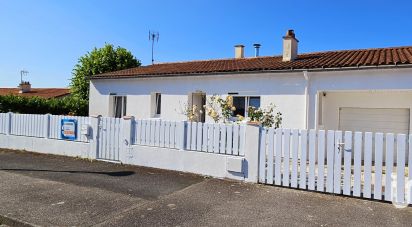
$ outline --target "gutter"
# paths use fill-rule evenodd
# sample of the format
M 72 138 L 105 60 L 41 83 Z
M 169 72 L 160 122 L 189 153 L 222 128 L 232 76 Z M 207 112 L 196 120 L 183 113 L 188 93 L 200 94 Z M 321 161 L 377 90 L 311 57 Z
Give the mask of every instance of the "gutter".
M 297 69 L 292 68 L 288 69 L 280 70 L 260 70 L 240 71 L 218 72 L 192 73 L 165 74 L 157 74 L 135 75 L 120 75 L 98 76 L 94 76 L 90 77 L 90 80 L 109 79 L 134 78 L 160 78 L 175 77 L 198 76 L 208 76 L 241 74 L 245 74 L 268 73 L 290 73 L 305 72 L 303 71 L 310 72 L 317 72 L 340 71 L 360 70 L 387 69 L 395 69 L 408 68 L 412 68 L 412 64 L 404 64 L 400 65 L 395 65 L 373 66 L 363 66 L 347 67 L 325 68 L 319 68 L 307 69 L 303 68 Z

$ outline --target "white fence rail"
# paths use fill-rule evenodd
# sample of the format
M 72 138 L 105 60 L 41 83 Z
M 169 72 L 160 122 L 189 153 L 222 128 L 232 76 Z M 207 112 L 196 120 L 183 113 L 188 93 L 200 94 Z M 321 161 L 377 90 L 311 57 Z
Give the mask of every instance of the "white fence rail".
M 45 115 L 29 114 L 12 114 L 11 117 L 11 125 L 10 134 L 13 135 L 23 136 L 36 137 L 47 137 L 47 123 L 45 119 Z
M 165 121 L 157 120 L 135 120 L 134 135 L 134 144 L 139 145 L 152 146 L 168 148 L 179 148 L 182 141 L 183 136 L 182 131 L 184 122 Z
M 212 124 L 192 122 L 181 122 L 154 120 L 134 120 L 134 139 L 133 144 L 139 145 L 190 150 L 195 151 L 240 156 L 244 156 L 245 130 L 245 125 L 227 124 Z
M 4 113 L 0 113 L 0 134 L 7 134 L 19 136 L 35 137 L 42 138 L 57 139 L 61 139 L 61 119 L 76 119 L 77 121 L 78 128 L 76 137 L 76 141 L 88 142 L 88 137 L 81 135 L 81 130 L 82 125 L 90 125 L 90 118 L 88 117 L 69 116 L 51 115 L 24 114 Z
M 412 163 L 412 155 L 408 154 L 412 147 L 412 135 L 374 133 L 350 132 L 315 130 L 262 129 L 260 141 L 259 182 L 264 183 L 331 193 L 349 195 L 359 197 L 390 201 L 401 203 L 412 203 L 412 172 L 407 163 Z
M 188 122 L 186 127 L 187 131 L 186 136 L 186 150 L 200 151 L 223 154 L 244 156 L 245 132 L 245 125 L 229 124 L 210 124 L 206 123 Z
M 0 134 L 8 134 L 9 127 L 10 123 L 8 117 L 9 119 L 9 113 L 0 113 Z

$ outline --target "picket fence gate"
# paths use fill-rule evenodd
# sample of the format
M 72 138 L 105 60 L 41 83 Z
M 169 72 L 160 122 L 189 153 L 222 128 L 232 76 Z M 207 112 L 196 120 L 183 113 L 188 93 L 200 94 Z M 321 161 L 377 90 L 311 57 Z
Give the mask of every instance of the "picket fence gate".
M 122 119 L 118 118 L 104 117 L 100 117 L 98 124 L 98 134 L 97 141 L 98 139 L 97 159 L 101 160 L 108 161 L 120 162 L 120 155 L 121 149 L 123 145 L 121 143 L 123 142 L 122 138 L 123 136 L 122 131 L 123 133 L 121 121 L 122 123 Z
M 407 166 L 412 162 L 412 155 L 409 155 L 408 165 L 406 159 L 408 151 L 412 150 L 412 135 L 394 134 L 351 132 L 315 130 L 299 130 L 262 128 L 260 138 L 259 183 L 323 192 L 380 200 L 390 201 L 402 204 L 411 203 L 412 193 L 412 169 Z M 394 152 L 398 153 L 394 161 Z M 382 161 L 385 154 L 385 162 Z M 374 155 L 374 161 L 371 160 Z

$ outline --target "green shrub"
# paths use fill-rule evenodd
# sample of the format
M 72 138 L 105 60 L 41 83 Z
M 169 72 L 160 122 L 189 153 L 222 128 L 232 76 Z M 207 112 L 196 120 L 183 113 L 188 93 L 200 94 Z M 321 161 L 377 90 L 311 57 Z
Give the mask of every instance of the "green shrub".
M 37 97 L 25 97 L 13 95 L 7 95 L 5 96 L 0 96 L 0 112 L 10 112 L 26 114 L 46 114 L 61 115 L 65 115 L 88 116 L 88 100 L 83 100 L 70 96 L 62 98 L 56 98 L 48 99 Z

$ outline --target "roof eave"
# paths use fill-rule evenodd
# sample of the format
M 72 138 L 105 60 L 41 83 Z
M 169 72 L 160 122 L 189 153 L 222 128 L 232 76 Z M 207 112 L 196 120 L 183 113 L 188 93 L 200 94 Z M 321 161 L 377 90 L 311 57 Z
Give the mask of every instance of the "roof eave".
M 190 73 L 181 73 L 159 74 L 152 74 L 130 75 L 120 75 L 94 76 L 90 77 L 90 80 L 109 79 L 117 79 L 138 78 L 156 78 L 173 77 L 196 76 L 202 75 L 206 76 L 213 75 L 241 74 L 264 73 L 291 73 L 307 71 L 315 72 L 330 71 L 336 71 L 359 70 L 382 69 L 391 69 L 408 68 L 412 68 L 412 64 L 394 64 L 392 65 L 381 65 L 359 66 L 345 67 L 323 68 L 294 68 L 279 70 L 255 70 L 233 71 L 212 72 Z

